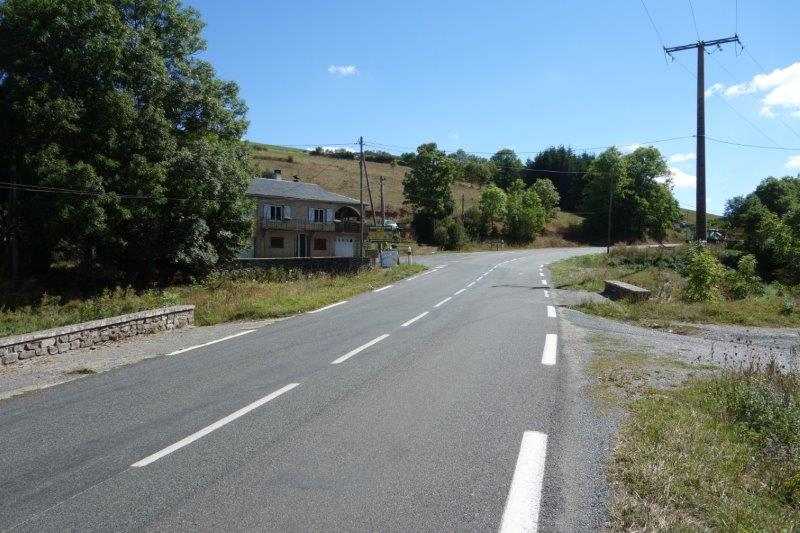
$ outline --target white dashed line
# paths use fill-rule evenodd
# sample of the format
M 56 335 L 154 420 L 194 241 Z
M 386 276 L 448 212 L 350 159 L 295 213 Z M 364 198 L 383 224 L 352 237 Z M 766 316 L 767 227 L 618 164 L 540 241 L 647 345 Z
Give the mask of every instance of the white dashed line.
M 523 436 L 500 527 L 500 533 L 521 532 L 534 532 L 538 530 L 539 515 L 547 449 L 547 434 L 533 431 L 525 431 Z
M 547 314 L 548 318 L 555 318 L 557 317 L 555 307 L 551 305 L 547 305 Z
M 474 281 L 472 282 L 467 285 L 467 287 L 471 287 L 475 285 L 477 283 Z
M 466 288 L 463 288 L 455 292 L 453 296 L 456 296 L 466 291 Z
M 298 383 L 292 383 L 246 406 L 208 426 L 169 446 L 131 465 L 136 468 L 143 467 L 195 441 L 251 411 L 287 392 L 300 384 Z
M 549 298 L 550 296 L 550 294 L 548 290 L 545 290 L 544 293 L 545 298 Z
M 313 314 L 321 312 L 343 304 L 347 303 L 347 301 L 340 301 L 318 309 L 314 310 L 308 312 L 308 314 Z
M 434 305 L 434 308 L 437 308 L 443 305 L 452 299 L 452 297 L 448 297 Z
M 373 292 L 380 292 L 384 290 L 388 289 L 394 286 L 395 285 L 388 285 L 374 290 Z
M 546 336 L 544 348 L 542 358 L 542 364 L 545 365 L 551 366 L 556 364 L 557 354 L 557 334 L 547 334 Z
M 331 362 L 331 364 L 339 364 L 343 362 L 364 350 L 374 345 L 383 340 L 389 336 L 389 334 L 385 334 L 376 338 L 353 350 Z
M 415 322 L 420 319 L 429 314 L 429 313 L 430 312 L 426 311 L 422 313 L 409 320 L 402 324 L 401 323 L 401 327 L 407 327 Z
M 541 284 L 543 285 L 547 285 L 547 280 L 544 278 L 541 279 Z
M 196 349 L 215 344 L 221 342 L 244 335 L 245 335 L 253 332 L 257 330 L 252 329 L 243 331 L 230 335 L 211 341 L 201 344 L 192 346 L 174 351 L 165 355 L 170 356 L 175 355 Z

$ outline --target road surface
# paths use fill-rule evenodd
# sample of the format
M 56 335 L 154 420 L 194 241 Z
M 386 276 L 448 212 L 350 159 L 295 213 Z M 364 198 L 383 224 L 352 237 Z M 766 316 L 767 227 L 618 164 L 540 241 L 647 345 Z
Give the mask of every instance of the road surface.
M 91 529 L 449 530 L 591 529 L 602 525 L 603 490 L 595 479 L 590 428 L 575 415 L 574 367 L 559 358 L 558 317 L 548 290 L 547 263 L 591 249 L 568 249 L 438 255 L 420 259 L 431 267 L 428 272 L 332 306 L 168 356 L 156 358 L 0 402 L 0 530 Z

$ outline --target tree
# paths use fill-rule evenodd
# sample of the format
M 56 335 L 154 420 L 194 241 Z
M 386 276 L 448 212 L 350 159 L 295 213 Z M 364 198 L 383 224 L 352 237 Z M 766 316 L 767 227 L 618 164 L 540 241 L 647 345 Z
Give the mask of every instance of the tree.
M 611 200 L 612 216 L 611 237 L 613 241 L 633 241 L 647 238 L 664 239 L 668 231 L 679 219 L 681 215 L 678 205 L 671 191 L 666 163 L 658 150 L 652 147 L 642 147 L 624 156 L 615 148 L 608 149 L 595 159 L 589 169 L 589 179 L 584 192 L 584 209 L 587 213 L 584 222 L 587 233 L 597 239 L 605 238 L 608 230 L 609 199 Z
M 525 244 L 532 242 L 538 234 L 542 232 L 545 224 L 545 211 L 537 194 L 531 189 L 526 189 L 523 181 L 518 179 L 513 182 L 509 188 L 506 211 L 506 226 L 505 230 L 507 239 L 512 243 Z
M 413 225 L 419 239 L 424 242 L 431 242 L 433 238 L 433 232 L 436 222 L 448 218 L 453 212 L 454 208 L 451 187 L 454 177 L 454 166 L 451 160 L 447 158 L 444 152 L 438 149 L 435 143 L 419 145 L 410 170 L 406 174 L 403 181 L 405 204 L 410 205 L 414 212 Z
M 497 170 L 493 163 L 486 161 L 476 161 L 472 160 L 464 163 L 461 173 L 462 180 L 472 183 L 483 184 L 490 182 L 493 178 L 497 171 Z
M 533 183 L 532 188 L 539 198 L 545 211 L 547 218 L 552 219 L 555 215 L 557 209 L 559 205 L 560 195 L 550 179 L 538 179 Z
M 523 166 L 521 161 L 514 151 L 510 149 L 504 148 L 496 152 L 489 160 L 496 166 L 496 171 L 494 180 L 500 187 L 507 188 L 517 179 L 522 176 Z
M 10 0 L 0 4 L 0 174 L 34 186 L 84 191 L 79 194 L 21 193 L 20 231 L 26 244 L 20 256 L 27 272 L 43 272 L 57 259 L 80 266 L 86 273 L 131 282 L 204 272 L 219 261 L 235 257 L 251 228 L 251 209 L 244 195 L 249 179 L 249 150 L 241 139 L 247 128 L 246 109 L 235 84 L 218 79 L 211 65 L 197 56 L 206 48 L 201 35 L 203 24 L 196 10 L 182 7 L 178 0 L 76 0 L 71 2 Z
M 527 183 L 533 183 L 536 178 L 548 178 L 552 180 L 560 196 L 560 204 L 562 209 L 568 211 L 578 211 L 582 200 L 583 189 L 586 182 L 586 172 L 595 156 L 585 153 L 578 155 L 571 148 L 562 146 L 552 146 L 542 151 L 532 160 L 527 160 L 525 172 Z
M 488 222 L 481 211 L 477 206 L 472 206 L 465 211 L 463 219 L 463 225 L 469 238 L 475 241 L 483 241 L 488 237 L 490 229 Z
M 507 195 L 502 189 L 494 185 L 490 185 L 482 191 L 479 203 L 480 211 L 489 228 L 490 233 L 494 228 L 494 223 L 504 220 L 507 202 Z

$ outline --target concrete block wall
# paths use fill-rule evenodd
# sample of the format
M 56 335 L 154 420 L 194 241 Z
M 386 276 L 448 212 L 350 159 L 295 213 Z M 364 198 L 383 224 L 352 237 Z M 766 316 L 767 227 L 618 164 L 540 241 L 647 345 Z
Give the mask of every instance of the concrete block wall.
M 139 335 L 182 328 L 194 323 L 194 305 L 181 305 L 139 312 L 25 334 L 0 338 L 0 362 L 4 365 L 14 364 L 21 360 L 39 356 L 60 354 L 73 350 L 112 342 Z

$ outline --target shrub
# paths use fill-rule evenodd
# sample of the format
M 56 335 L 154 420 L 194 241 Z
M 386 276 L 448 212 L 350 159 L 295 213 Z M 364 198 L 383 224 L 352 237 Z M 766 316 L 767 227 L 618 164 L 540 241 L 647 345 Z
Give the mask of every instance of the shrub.
M 447 250 L 457 250 L 463 247 L 466 240 L 466 233 L 463 225 L 458 221 L 454 219 L 447 219 L 436 224 L 434 230 L 434 238 L 435 244 Z
M 714 256 L 701 245 L 695 245 L 687 252 L 683 269 L 682 275 L 688 279 L 683 292 L 683 299 L 692 302 L 704 302 L 719 298 L 719 285 L 724 275 L 724 268 Z
M 742 299 L 748 296 L 763 293 L 763 286 L 761 278 L 757 275 L 757 265 L 756 258 L 750 254 L 740 257 L 736 270 L 731 270 L 726 273 L 725 279 L 726 289 L 729 295 L 736 299 Z

